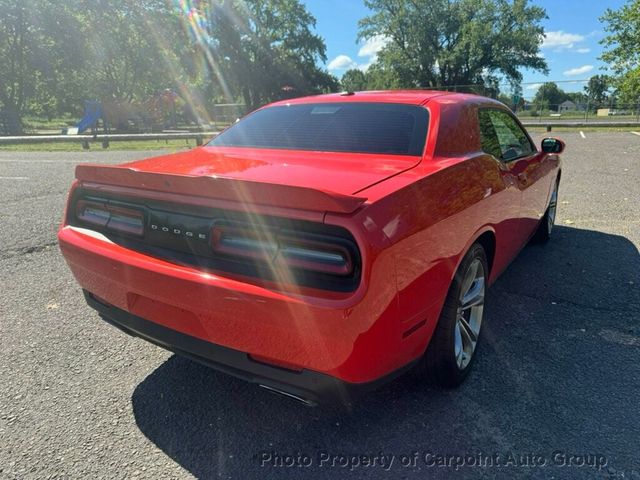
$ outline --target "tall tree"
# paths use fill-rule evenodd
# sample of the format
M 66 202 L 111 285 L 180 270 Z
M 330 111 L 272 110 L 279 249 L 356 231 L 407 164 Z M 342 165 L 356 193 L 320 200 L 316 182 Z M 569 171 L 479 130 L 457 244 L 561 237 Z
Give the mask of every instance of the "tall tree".
M 340 81 L 341 87 L 344 91 L 356 92 L 357 91 L 362 91 L 367 89 L 367 78 L 366 73 L 359 69 L 348 69 L 343 75 Z
M 396 72 L 389 68 L 386 68 L 378 62 L 372 65 L 368 68 L 366 73 L 367 83 L 367 90 L 375 90 L 396 89 L 401 87 L 401 82 Z
M 323 39 L 314 33 L 315 19 L 299 0 L 224 0 L 216 3 L 206 14 L 205 35 L 209 50 L 209 63 L 213 76 L 223 85 L 227 95 L 239 94 L 244 100 L 248 108 L 252 109 L 266 102 L 287 96 L 336 90 L 338 86 L 336 78 L 317 67 L 317 62 L 326 62 L 326 49 Z
M 557 111 L 559 105 L 568 99 L 566 92 L 559 88 L 555 82 L 546 82 L 540 86 L 534 98 L 533 103 L 539 107 L 546 108 L 550 108 L 553 110 Z
M 611 83 L 611 79 L 605 75 L 594 75 L 589 80 L 588 84 L 583 88 L 588 95 L 589 101 L 598 106 L 605 104 L 607 99 L 607 92 Z
M 181 57 L 188 57 L 191 49 L 187 38 L 183 36 L 178 13 L 163 0 L 81 0 L 82 7 L 78 14 L 82 22 L 82 37 L 89 56 L 85 69 L 81 74 L 86 98 L 112 99 L 129 102 L 135 99 L 142 99 L 162 89 L 177 87 L 185 78 L 185 72 Z
M 602 54 L 601 59 L 609 64 L 609 68 L 617 75 L 614 81 L 620 101 L 624 103 L 640 103 L 640 0 L 629 0 L 627 4 L 618 10 L 607 9 L 601 21 L 605 23 L 605 30 L 609 34 L 600 42 L 607 50 Z
M 538 55 L 543 38 L 543 28 L 540 22 L 547 17 L 543 8 L 529 5 L 527 0 L 365 0 L 366 5 L 373 13 L 360 21 L 359 39 L 368 39 L 381 34 L 389 40 L 378 56 L 378 62 L 382 68 L 392 70 L 403 87 L 432 87 L 454 85 L 484 85 L 485 79 L 501 75 L 514 83 L 521 82 L 522 76 L 519 69 L 523 67 L 544 72 L 548 71 L 545 59 Z
M 589 96 L 583 92 L 567 92 L 566 95 L 568 100 L 570 100 L 576 104 L 578 106 L 585 106 L 585 108 L 589 100 Z
M 73 33 L 79 27 L 75 18 L 71 13 L 73 7 L 71 2 L 60 5 L 43 0 L 0 0 L 0 69 L 0 110 L 4 111 L 10 133 L 20 133 L 22 129 L 22 117 L 30 101 L 37 96 L 38 90 L 47 89 L 52 90 L 57 87 L 62 72 L 71 70 L 82 55 L 78 45 L 73 41 Z

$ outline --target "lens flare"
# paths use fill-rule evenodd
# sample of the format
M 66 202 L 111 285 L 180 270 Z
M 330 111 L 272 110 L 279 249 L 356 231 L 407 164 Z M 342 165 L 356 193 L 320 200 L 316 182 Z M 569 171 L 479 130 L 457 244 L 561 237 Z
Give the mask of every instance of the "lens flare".
M 250 25 L 258 25 L 259 21 L 255 18 L 246 2 L 242 0 L 223 2 L 215 0 L 206 1 L 192 0 L 173 0 L 173 6 L 179 17 L 183 28 L 196 46 L 228 101 L 232 102 L 235 100 L 221 66 L 212 52 L 214 52 L 218 41 L 212 34 L 216 19 L 222 18 L 225 23 L 239 32 L 242 38 L 251 38 L 253 34 Z M 290 316 L 295 322 L 291 329 L 298 332 L 296 336 L 299 342 L 303 343 L 302 347 L 310 354 L 323 356 L 328 359 L 330 355 L 326 344 L 318 344 L 325 337 L 321 322 L 302 300 L 309 293 L 296 286 L 294 276 L 290 268 L 285 263 L 273 263 L 269 265 L 276 283 L 285 286 L 286 295 L 302 301 L 296 302 L 289 302 Z M 262 216 L 255 213 L 256 202 L 250 189 L 241 181 L 235 187 L 237 197 L 253 229 L 253 235 L 257 241 L 268 243 L 275 241 L 273 233 Z M 158 42 L 164 42 L 161 32 L 155 31 L 154 35 Z M 272 312 L 265 311 L 265 317 L 269 316 Z M 344 391 L 345 401 L 348 395 Z M 222 9 L 215 12 L 216 7 Z

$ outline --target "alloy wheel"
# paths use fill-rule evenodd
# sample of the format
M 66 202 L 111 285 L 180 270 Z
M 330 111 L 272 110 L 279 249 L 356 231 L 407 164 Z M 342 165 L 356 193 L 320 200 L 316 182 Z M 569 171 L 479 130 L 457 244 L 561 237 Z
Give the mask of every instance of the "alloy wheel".
M 457 366 L 461 370 L 465 369 L 471 360 L 476 348 L 482 322 L 485 291 L 485 271 L 481 260 L 476 258 L 469 266 L 464 276 L 461 286 L 455 326 L 454 339 L 455 354 Z
M 550 234 L 554 226 L 555 222 L 557 207 L 558 187 L 557 182 L 552 193 L 551 198 L 548 209 L 547 218 L 547 225 L 548 231 Z

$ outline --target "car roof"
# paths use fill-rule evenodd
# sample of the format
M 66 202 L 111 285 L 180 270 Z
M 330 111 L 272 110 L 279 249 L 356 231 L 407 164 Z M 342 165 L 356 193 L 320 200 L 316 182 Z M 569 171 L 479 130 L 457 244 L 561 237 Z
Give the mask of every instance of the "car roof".
M 370 91 L 348 92 L 336 93 L 302 97 L 284 100 L 272 103 L 271 106 L 276 105 L 298 104 L 321 103 L 357 103 L 361 102 L 384 103 L 396 103 L 418 105 L 422 105 L 435 98 L 445 98 L 450 101 L 452 100 L 463 101 L 473 100 L 477 101 L 485 98 L 474 95 L 433 90 L 383 90 L 381 91 Z

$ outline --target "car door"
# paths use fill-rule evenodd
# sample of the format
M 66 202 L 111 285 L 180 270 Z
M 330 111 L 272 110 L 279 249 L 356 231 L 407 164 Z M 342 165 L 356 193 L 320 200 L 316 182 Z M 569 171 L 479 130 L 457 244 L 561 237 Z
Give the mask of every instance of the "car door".
M 545 180 L 546 172 L 542 167 L 543 153 L 538 152 L 530 138 L 514 117 L 508 112 L 498 109 L 486 109 L 487 113 L 495 132 L 500 151 L 500 163 L 503 174 L 520 193 L 519 224 L 519 238 L 522 243 L 526 242 L 534 232 L 545 211 L 549 189 L 549 185 Z
M 513 169 L 514 165 L 510 165 L 502 160 L 503 149 L 492 120 L 493 109 L 487 108 L 480 108 L 478 114 L 480 131 L 481 147 L 484 152 L 492 157 L 497 172 L 500 176 L 504 187 L 500 191 L 496 191 L 487 199 L 490 203 L 491 218 L 495 228 L 498 241 L 498 252 L 502 252 L 496 259 L 498 269 L 502 270 L 518 252 L 526 240 L 526 234 L 521 214 L 522 198 L 522 190 L 519 184 L 518 175 Z

